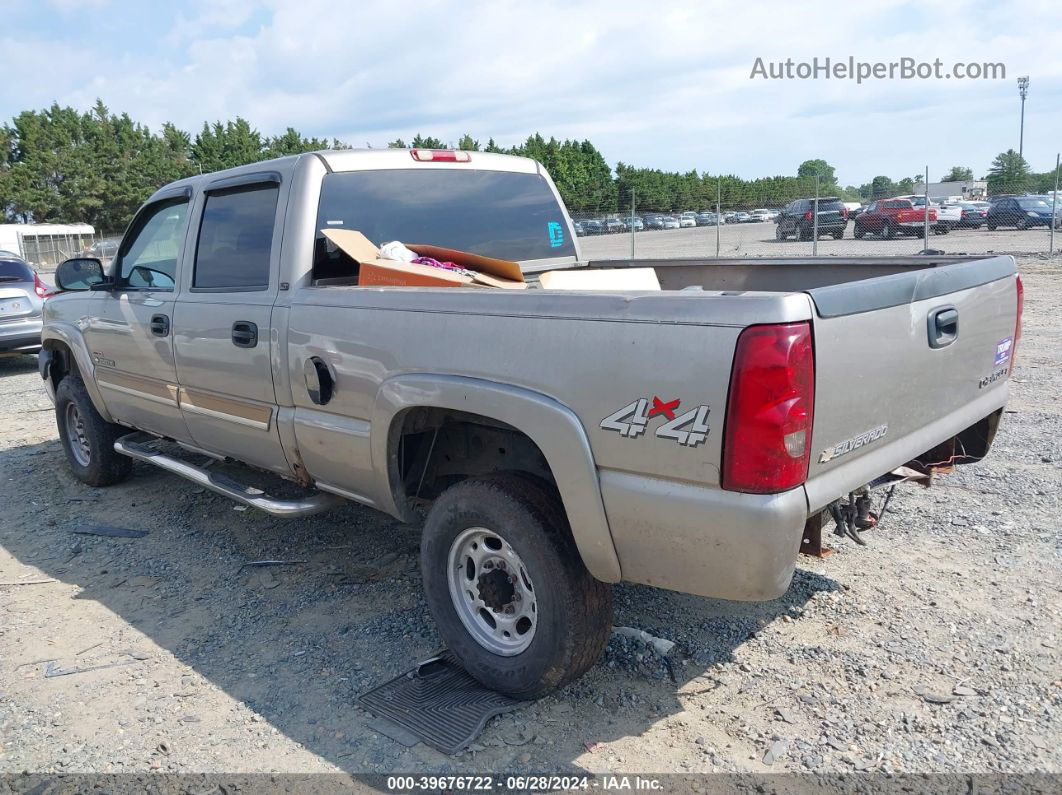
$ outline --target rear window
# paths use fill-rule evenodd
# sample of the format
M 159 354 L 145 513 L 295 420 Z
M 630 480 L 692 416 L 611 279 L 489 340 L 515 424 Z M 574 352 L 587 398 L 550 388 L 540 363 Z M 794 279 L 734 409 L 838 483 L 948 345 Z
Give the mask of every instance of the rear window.
M 33 281 L 33 271 L 26 263 L 15 260 L 0 260 L 0 281 L 8 282 L 17 281 Z
M 348 257 L 322 235 L 321 230 L 331 228 L 358 230 L 377 245 L 392 241 L 436 245 L 507 260 L 523 261 L 576 255 L 562 209 L 545 179 L 538 174 L 425 168 L 337 173 L 326 175 L 322 185 L 315 245 L 314 275 L 318 278 L 341 275 L 352 267 Z
M 818 205 L 820 211 L 825 210 L 838 210 L 843 209 L 843 203 L 838 199 L 820 199 Z

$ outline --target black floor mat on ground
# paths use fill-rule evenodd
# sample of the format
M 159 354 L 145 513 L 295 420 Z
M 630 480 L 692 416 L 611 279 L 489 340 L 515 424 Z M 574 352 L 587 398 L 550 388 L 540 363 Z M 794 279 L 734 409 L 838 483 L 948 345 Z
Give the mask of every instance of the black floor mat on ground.
M 372 713 L 393 723 L 426 744 L 446 754 L 455 754 L 469 745 L 478 735 L 491 717 L 518 708 L 523 702 L 487 689 L 469 675 L 449 652 L 442 652 L 392 680 L 359 696 L 359 703 Z M 386 734 L 392 734 L 378 726 Z

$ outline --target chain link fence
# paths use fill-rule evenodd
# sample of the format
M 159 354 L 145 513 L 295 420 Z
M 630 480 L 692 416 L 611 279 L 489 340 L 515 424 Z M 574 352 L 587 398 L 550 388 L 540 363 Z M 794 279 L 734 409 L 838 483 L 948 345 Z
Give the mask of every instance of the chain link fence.
M 1059 191 L 1059 168 L 1052 173 L 1034 178 L 931 182 L 929 169 L 897 183 L 873 181 L 870 194 L 862 197 L 826 184 L 819 178 L 762 180 L 729 184 L 724 177 L 714 183 L 714 194 L 701 188 L 694 196 L 662 199 L 649 188 L 642 193 L 620 186 L 618 199 L 610 205 L 588 205 L 569 199 L 570 211 L 585 259 L 693 256 L 749 257 L 858 256 L 905 255 L 924 253 L 1005 253 L 1055 255 L 1062 249 L 1062 195 Z

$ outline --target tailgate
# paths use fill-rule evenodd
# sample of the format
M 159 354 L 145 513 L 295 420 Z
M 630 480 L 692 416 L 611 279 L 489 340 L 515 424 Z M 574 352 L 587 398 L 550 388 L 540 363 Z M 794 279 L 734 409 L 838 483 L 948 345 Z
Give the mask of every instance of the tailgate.
M 816 373 L 814 417 L 808 491 L 812 510 L 841 495 L 834 490 L 848 491 L 909 461 L 995 411 L 1005 403 L 1017 312 L 1017 292 L 1014 261 L 1009 257 L 991 257 L 810 290 L 815 305 L 814 334 Z

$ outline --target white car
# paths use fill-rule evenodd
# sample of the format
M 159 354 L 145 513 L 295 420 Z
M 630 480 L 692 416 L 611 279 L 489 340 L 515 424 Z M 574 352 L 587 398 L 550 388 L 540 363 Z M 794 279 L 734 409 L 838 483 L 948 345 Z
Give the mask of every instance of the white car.
M 753 222 L 768 222 L 772 220 L 771 212 L 768 209 L 763 208 L 751 210 L 750 219 Z
M 662 228 L 667 229 L 677 229 L 681 227 L 681 224 L 678 218 L 674 216 L 663 216 L 661 220 L 662 222 Z
M 696 213 L 691 211 L 682 213 L 678 218 L 680 227 L 696 227 Z

